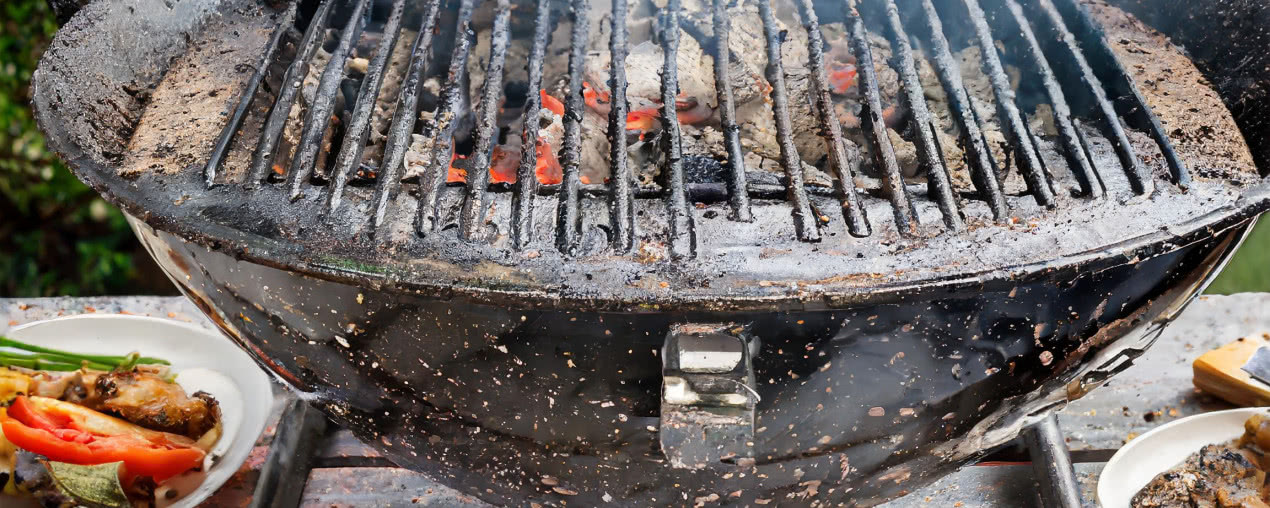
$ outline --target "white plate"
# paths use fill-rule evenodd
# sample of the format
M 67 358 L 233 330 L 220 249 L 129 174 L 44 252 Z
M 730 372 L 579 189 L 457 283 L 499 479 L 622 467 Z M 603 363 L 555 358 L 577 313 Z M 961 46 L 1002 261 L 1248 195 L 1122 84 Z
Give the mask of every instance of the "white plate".
M 146 356 L 159 357 L 170 361 L 178 382 L 188 391 L 205 390 L 216 398 L 222 410 L 224 434 L 208 457 L 214 459 L 204 482 L 171 506 L 177 508 L 195 507 L 229 479 L 246 459 L 266 425 L 273 403 L 272 386 L 269 376 L 243 351 L 230 340 L 217 332 L 182 322 L 141 316 L 92 314 L 73 316 L 31 323 L 11 329 L 6 335 L 24 342 L 81 353 L 120 354 L 137 351 Z
M 1180 419 L 1158 427 L 1134 439 L 1117 451 L 1103 469 L 1097 485 L 1097 494 L 1100 505 L 1104 508 L 1128 508 L 1134 495 L 1157 475 L 1181 463 L 1190 455 L 1206 445 L 1224 443 L 1243 435 L 1243 423 L 1253 415 L 1270 413 L 1270 408 L 1242 408 L 1195 415 Z

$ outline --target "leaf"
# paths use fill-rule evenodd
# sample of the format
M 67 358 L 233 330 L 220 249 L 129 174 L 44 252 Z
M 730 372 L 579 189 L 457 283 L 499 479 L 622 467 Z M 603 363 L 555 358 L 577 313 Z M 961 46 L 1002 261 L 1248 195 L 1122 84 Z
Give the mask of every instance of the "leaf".
M 119 470 L 123 463 L 119 462 L 90 466 L 76 465 L 58 462 L 44 461 L 44 464 L 60 490 L 75 501 L 91 507 L 120 508 L 128 508 L 132 506 L 119 481 Z

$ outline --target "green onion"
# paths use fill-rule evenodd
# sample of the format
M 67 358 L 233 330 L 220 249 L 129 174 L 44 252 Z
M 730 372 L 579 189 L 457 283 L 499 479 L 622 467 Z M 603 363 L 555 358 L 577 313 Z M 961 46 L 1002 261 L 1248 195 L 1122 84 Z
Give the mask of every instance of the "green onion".
M 124 356 L 80 354 L 28 344 L 0 335 L 0 346 L 31 352 L 34 354 L 24 354 L 0 350 L 0 366 L 14 366 L 37 370 L 71 371 L 83 368 L 108 371 L 117 370 L 130 370 L 137 365 L 170 365 L 169 361 L 159 358 L 141 357 L 136 351 Z
M 111 371 L 116 367 L 111 364 L 106 364 L 84 360 L 67 359 L 59 355 L 41 354 L 22 354 L 3 351 L 0 351 L 0 366 L 12 361 L 21 362 L 39 362 L 43 364 L 62 364 L 74 366 L 75 368 L 70 370 L 76 370 L 82 366 L 89 369 Z

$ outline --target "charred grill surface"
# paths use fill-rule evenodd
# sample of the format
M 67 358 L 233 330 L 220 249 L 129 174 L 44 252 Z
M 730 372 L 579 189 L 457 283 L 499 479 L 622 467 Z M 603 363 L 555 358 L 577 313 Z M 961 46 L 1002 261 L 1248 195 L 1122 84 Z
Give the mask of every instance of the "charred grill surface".
M 389 203 L 395 196 L 400 187 L 401 169 L 417 118 L 417 109 L 420 85 L 427 67 L 427 56 L 432 47 L 432 40 L 437 22 L 441 0 L 429 0 L 424 8 L 423 21 L 411 50 L 408 69 L 405 77 L 386 139 L 386 146 L 380 166 L 380 174 L 373 199 L 372 217 L 370 227 L 372 232 L 382 226 L 387 216 Z
M 351 51 L 355 39 L 359 37 L 370 13 L 370 0 L 357 0 L 352 14 L 343 30 L 337 46 L 333 52 L 322 74 L 315 101 L 306 116 L 303 133 L 287 173 L 289 190 L 289 198 L 293 201 L 300 199 L 303 195 L 306 181 L 313 172 L 322 146 L 322 141 L 330 123 L 340 85 L 346 71 L 345 62 Z
M 455 33 L 455 46 L 434 125 L 430 125 L 435 136 L 432 146 L 431 157 L 427 162 L 427 171 L 422 175 L 419 207 L 415 227 L 420 234 L 427 234 L 440 229 L 443 220 L 440 199 L 455 153 L 455 134 L 459 126 L 461 116 L 468 113 L 463 110 L 468 57 L 474 36 L 470 26 L 476 0 L 463 0 L 458 10 Z
M 291 109 L 300 91 L 300 85 L 308 70 L 312 56 L 321 43 L 332 5 L 339 0 L 323 0 L 310 21 L 297 55 L 289 66 L 282 80 L 281 92 L 271 110 L 265 123 L 254 151 L 245 186 L 250 187 L 263 181 L 270 176 L 277 143 L 281 136 Z M 222 134 L 222 139 L 228 139 L 239 126 L 232 122 L 225 127 L 229 134 Z
M 835 173 L 835 189 L 841 201 L 841 209 L 851 235 L 858 237 L 868 236 L 872 230 L 865 215 L 857 190 L 854 185 L 854 177 L 843 140 L 842 128 L 834 114 L 834 105 L 830 96 L 829 83 L 824 54 L 824 41 L 812 0 L 800 0 L 799 5 L 809 37 L 809 65 L 811 70 L 817 114 L 824 127 L 822 134 L 825 140 L 830 157 L 829 162 Z
M 1134 82 L 1108 53 L 1097 27 L 1071 1 L 959 0 L 800 0 L 793 6 L 766 1 L 652 2 L 567 0 L 394 2 L 373 8 L 370 0 L 305 1 L 295 14 L 256 6 L 265 18 L 252 30 L 224 20 L 206 40 L 242 32 L 259 40 L 255 51 L 226 52 L 246 69 L 234 93 L 195 99 L 194 104 L 225 102 L 213 133 L 186 144 L 209 147 L 194 172 L 121 168 L 137 189 L 181 189 L 159 208 L 245 234 L 221 244 L 252 254 L 290 256 L 331 277 L 388 278 L 403 286 L 455 284 L 470 291 L 587 300 L 612 296 L 602 289 L 620 284 L 617 306 L 636 305 L 666 290 L 704 303 L 717 292 L 822 306 L 821 294 L 858 294 L 882 279 L 901 284 L 986 273 L 1007 265 L 1032 265 L 1084 253 L 1167 226 L 1203 222 L 1206 211 L 1236 207 L 1251 176 L 1207 169 L 1203 180 L 1194 181 Z M 154 156 L 149 167 L 190 166 L 187 158 Z M 184 224 L 135 206 L 129 211 L 174 225 Z M 142 120 L 134 145 L 145 147 L 148 124 Z M 1127 197 L 1151 192 L 1167 206 Z M 150 109 L 163 106 L 161 82 Z M 196 44 L 189 55 L 214 52 Z M 1008 49 L 996 37 L 1020 43 Z
M 720 123 L 727 155 L 726 162 L 729 172 L 728 186 L 727 191 L 731 208 L 731 218 L 736 221 L 749 222 L 753 220 L 749 194 L 747 190 L 746 168 L 740 135 L 740 128 L 736 122 L 736 111 L 731 80 L 729 45 L 729 33 L 731 29 L 731 23 L 727 8 L 728 0 L 712 0 L 712 19 L 715 36 L 716 53 L 714 63 L 716 93 L 719 103 Z
M 508 43 L 510 38 L 509 29 L 511 6 L 507 0 L 498 0 L 490 53 L 490 61 L 479 106 L 477 110 L 476 141 L 472 161 L 472 168 L 485 168 L 489 166 L 497 132 L 496 115 L 499 107 L 498 103 L 503 85 L 502 81 Z M 467 176 L 468 185 L 462 211 L 461 222 L 462 236 L 469 241 L 479 240 L 485 223 L 485 195 L 489 177 L 489 171 L 471 171 Z
M 524 249 L 532 240 L 534 199 L 538 183 L 535 175 L 536 157 L 536 148 L 539 143 L 538 128 L 535 124 L 542 106 L 542 95 L 538 94 L 528 93 L 522 120 L 521 147 L 535 147 L 535 150 L 522 150 L 513 202 L 512 240 L 516 248 Z M 527 89 L 531 91 L 542 88 L 544 57 L 550 34 L 550 0 L 537 0 L 535 26 L 531 52 L 527 64 Z M 580 108 L 574 99 L 569 99 L 574 102 L 573 107 Z
M 901 174 L 894 148 L 885 123 L 883 106 L 868 33 L 857 0 L 843 0 L 848 13 L 849 38 L 858 63 L 860 85 L 864 98 L 861 120 L 864 128 L 868 133 L 868 143 L 874 159 L 882 174 L 883 194 L 891 201 L 896 227 L 902 234 L 913 235 L 917 224 L 916 212 Z

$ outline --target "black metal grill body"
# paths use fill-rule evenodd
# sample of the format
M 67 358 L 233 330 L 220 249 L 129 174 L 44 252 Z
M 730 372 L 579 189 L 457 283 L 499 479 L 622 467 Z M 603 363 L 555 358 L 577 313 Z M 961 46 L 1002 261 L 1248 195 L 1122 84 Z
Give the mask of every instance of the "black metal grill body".
M 273 12 L 249 0 L 194 1 L 100 0 L 74 17 L 59 34 L 33 80 L 39 124 L 76 174 L 136 219 L 136 232 L 179 287 L 256 358 L 388 456 L 494 502 L 675 504 L 840 501 L 868 505 L 899 495 L 1015 436 L 1022 427 L 1121 370 L 1211 277 L 1270 199 L 1265 184 L 1186 165 L 1115 60 L 1099 56 L 1099 40 L 1068 1 L 861 1 L 830 9 L 806 1 L 792 7 L 810 33 L 842 22 L 862 63 L 870 32 L 886 36 L 897 50 L 889 63 L 907 80 L 917 52 L 928 56 L 953 106 L 974 187 L 953 192 L 920 90 L 904 90 L 926 184 L 905 184 L 888 139 L 874 67 L 860 65 L 867 158 L 850 149 L 832 123 L 823 131 L 832 186 L 803 183 L 782 80 L 800 63 L 771 58 L 767 70 L 783 173 L 760 171 L 731 156 L 716 179 L 689 179 L 672 118 L 665 118 L 664 179 L 653 187 L 614 177 L 606 184 L 580 183 L 581 41 L 600 26 L 579 25 L 570 30 L 562 185 L 536 185 L 529 155 L 519 159 L 518 185 L 486 185 L 484 172 L 468 170 L 470 187 L 444 184 L 461 111 L 473 111 L 476 169 L 489 163 L 501 87 L 485 86 L 470 100 L 463 95 L 472 40 L 454 35 L 487 14 L 495 27 L 535 19 L 529 69 L 501 69 L 539 80 L 546 24 L 599 8 L 585 0 L 520 3 L 463 1 L 410 3 L 335 2 Z M 754 456 L 723 460 L 702 471 L 671 468 L 657 448 L 661 345 L 671 324 L 738 322 L 754 340 Z M 397 106 L 441 111 L 430 123 L 395 114 L 378 168 L 356 163 L 375 79 L 353 88 L 339 65 L 324 66 L 314 115 L 303 112 L 305 137 L 319 140 L 341 93 L 349 114 L 328 168 L 303 146 L 291 160 L 272 155 L 295 95 L 267 86 L 270 72 L 293 84 L 324 28 L 373 33 L 397 26 L 418 28 Z M 205 138 L 207 156 L 183 160 L 181 171 L 118 172 L 131 154 L 165 148 L 140 145 L 148 97 L 169 75 L 169 65 L 207 48 L 240 62 L 233 93 L 172 109 L 177 116 L 211 103 L 213 112 L 182 127 Z M 982 113 L 969 108 L 960 71 L 941 57 L 951 39 L 1012 62 L 1033 60 L 1037 88 L 1060 115 L 1052 150 L 1031 131 L 1002 61 L 983 59 L 1001 123 L 1029 192 L 1005 193 L 996 161 L 975 133 Z M 429 169 L 417 182 L 401 183 L 399 167 L 412 131 L 434 136 Z M 728 153 L 740 153 L 726 92 L 720 83 L 721 121 Z M 625 103 L 616 101 L 608 118 L 613 153 L 620 153 Z M 767 22 L 763 53 L 779 56 L 789 34 Z M 1025 56 L 997 55 L 995 37 L 1015 33 Z M 676 62 L 663 64 L 662 102 L 675 96 Z M 721 0 L 707 18 L 716 27 L 738 22 Z M 606 47 L 625 52 L 630 33 L 609 29 Z M 497 80 L 503 32 L 497 29 L 488 74 Z M 877 187 L 855 185 L 862 164 L 876 167 Z M 826 78 L 813 69 L 814 101 L 826 101 Z M 425 76 L 444 76 L 435 96 L 416 86 Z M 609 89 L 620 92 L 627 79 L 620 65 L 610 73 Z M 332 37 L 325 51 L 342 56 L 351 37 Z M 530 92 L 525 119 L 544 106 Z M 533 146 L 533 130 L 505 133 Z M 368 54 L 367 77 L 384 64 Z M 813 37 L 809 59 L 826 57 Z M 657 41 L 673 56 L 674 37 Z M 629 174 L 620 157 L 611 174 Z
M 139 237 L 181 289 L 229 335 L 331 417 L 398 464 L 435 475 L 439 481 L 497 505 L 560 504 L 643 506 L 678 506 L 713 497 L 728 505 L 839 503 L 868 506 L 910 492 L 1011 440 L 1022 430 L 1130 365 L 1220 266 L 1249 227 L 1247 222 L 1187 245 L 1147 246 L 1140 260 L 1102 259 L 1017 280 L 986 280 L 957 287 L 940 287 L 833 310 L 747 313 L 652 312 L 599 313 L 484 305 L 464 299 L 402 294 L 320 279 L 241 260 L 139 224 Z M 658 445 L 662 344 L 673 323 L 739 321 L 762 343 L 753 360 L 757 394 L 753 460 L 724 462 L 702 471 L 671 468 Z

